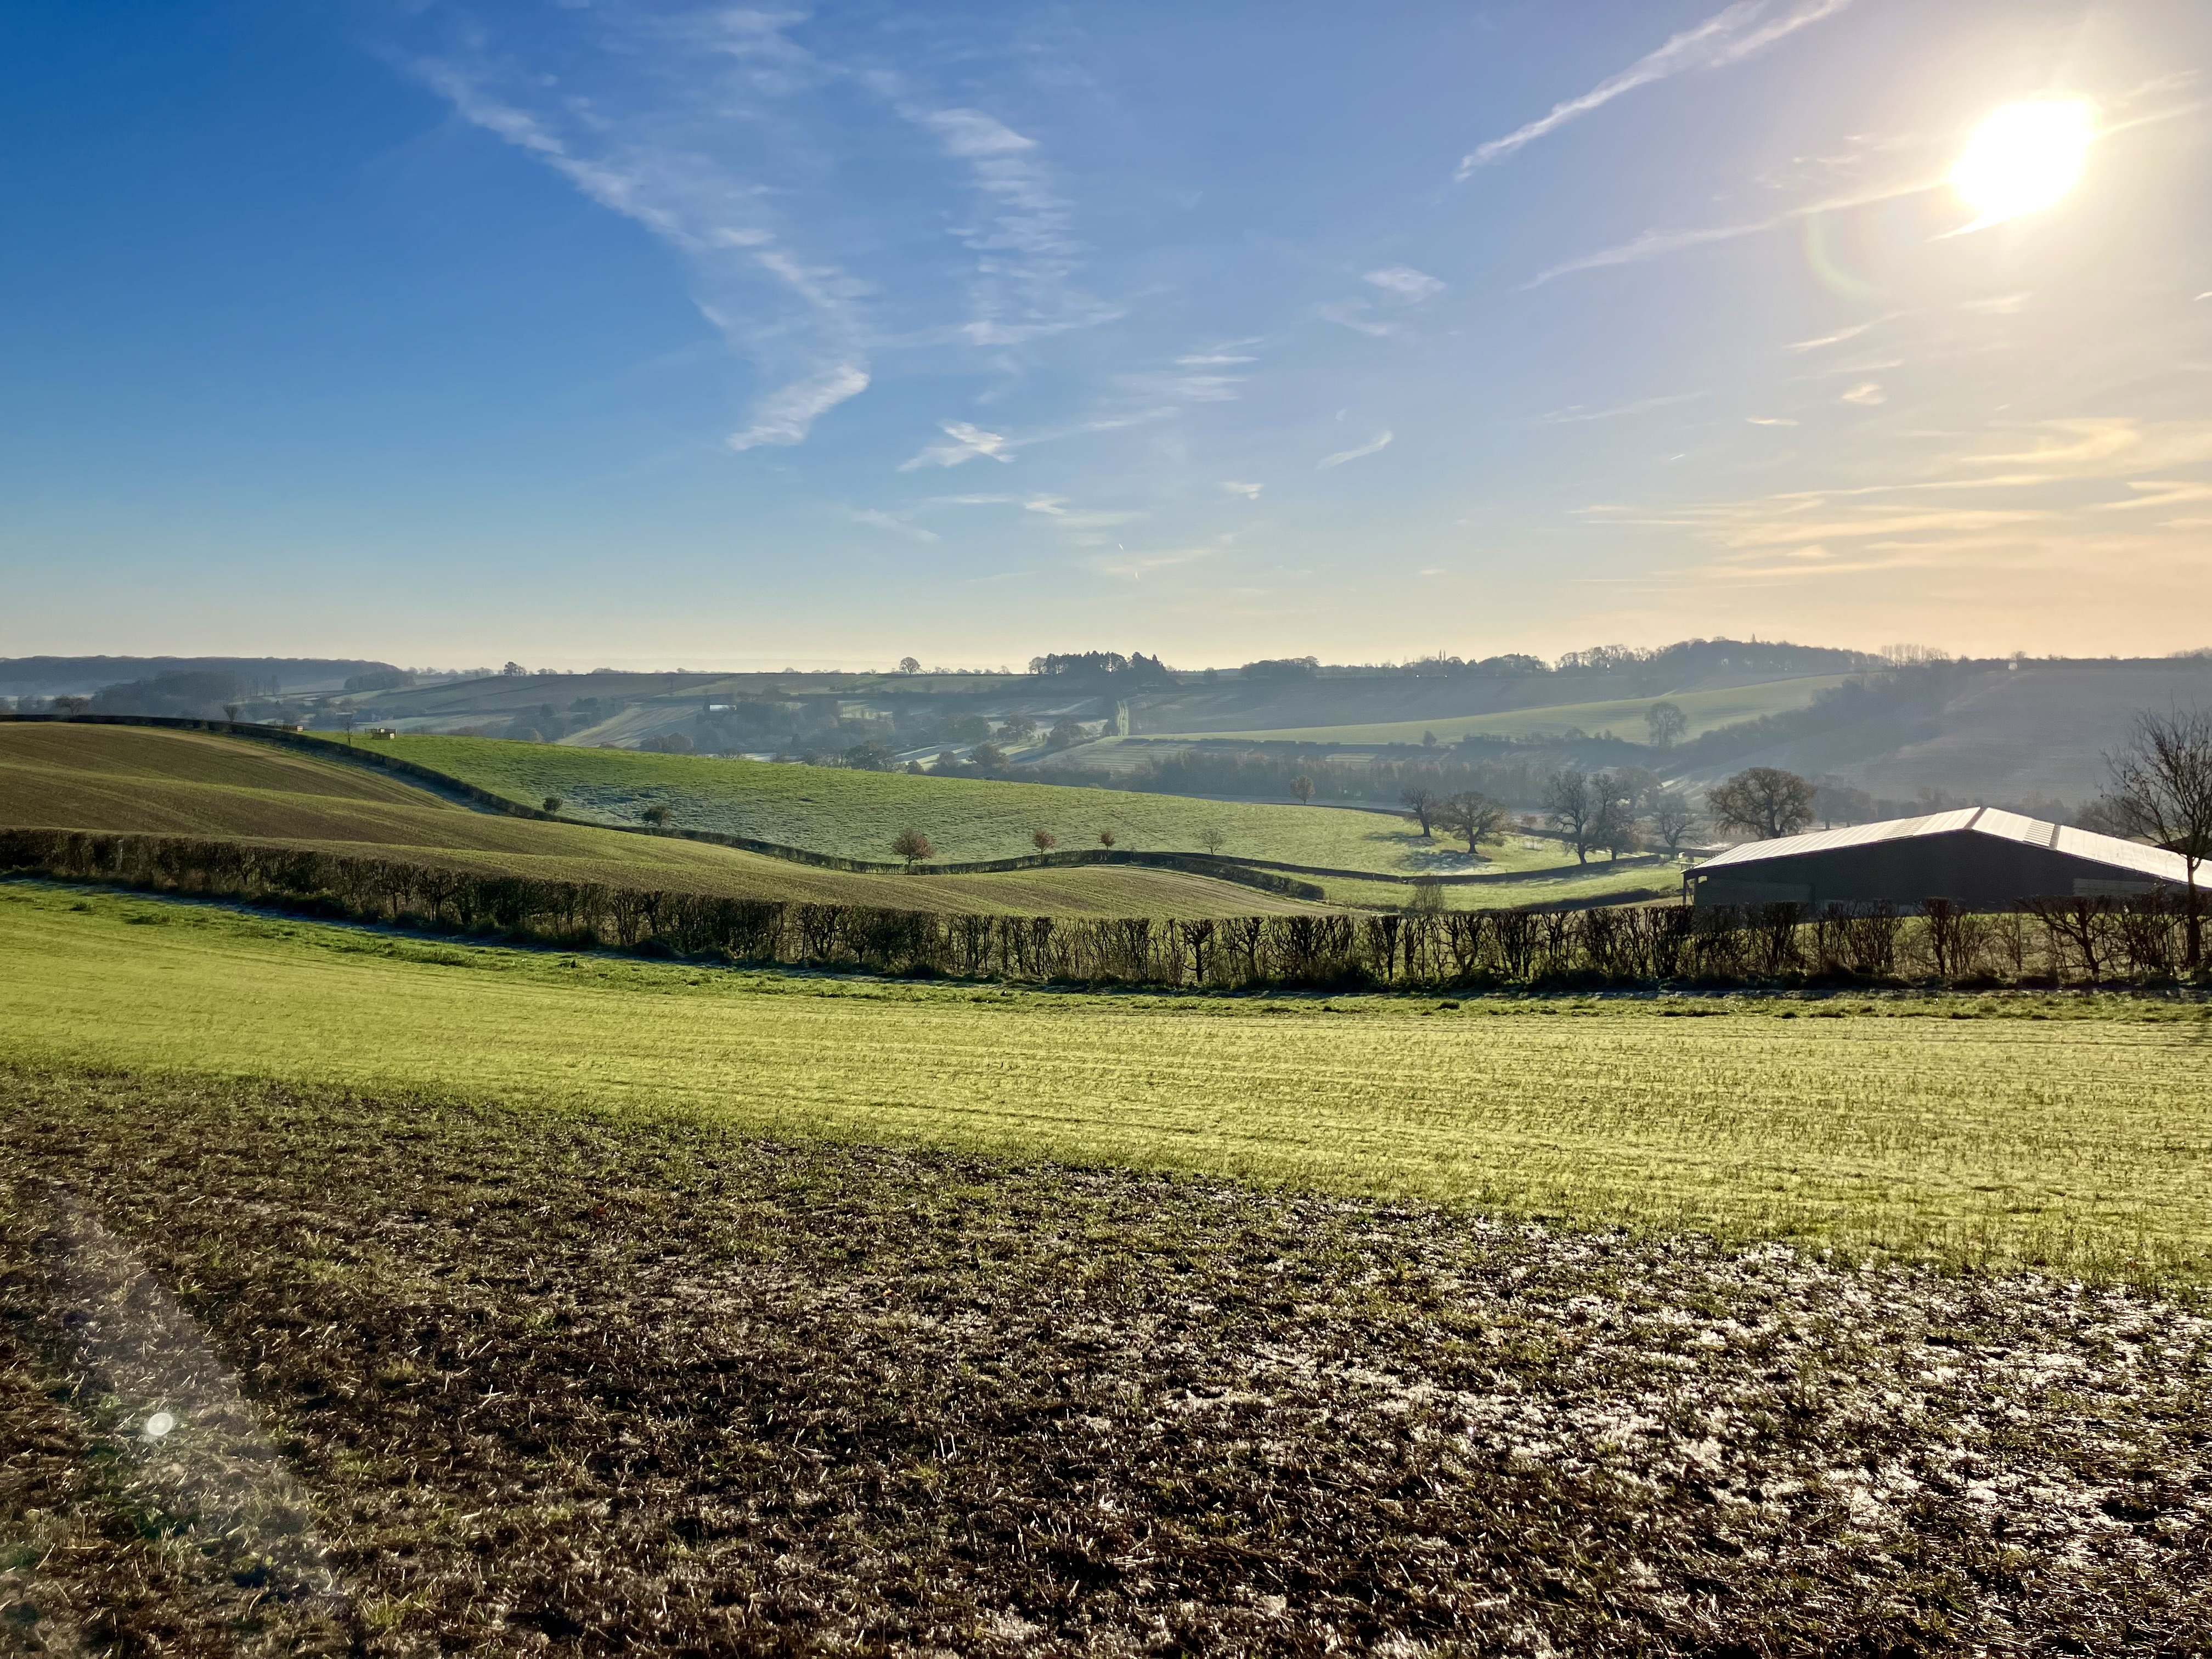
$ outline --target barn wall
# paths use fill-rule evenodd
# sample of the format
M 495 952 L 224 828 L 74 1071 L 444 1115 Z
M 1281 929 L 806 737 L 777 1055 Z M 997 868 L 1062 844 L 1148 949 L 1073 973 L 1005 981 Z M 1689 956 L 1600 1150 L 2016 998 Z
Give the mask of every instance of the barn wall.
M 1978 908 L 2005 908 L 2021 897 L 2072 896 L 2082 890 L 2148 890 L 2148 879 L 2127 871 L 2004 838 L 1965 831 L 1804 853 L 1720 870 L 1695 884 L 1695 902 L 1706 904 L 1791 902 L 1808 903 L 1888 902 L 1902 908 L 1938 896 Z

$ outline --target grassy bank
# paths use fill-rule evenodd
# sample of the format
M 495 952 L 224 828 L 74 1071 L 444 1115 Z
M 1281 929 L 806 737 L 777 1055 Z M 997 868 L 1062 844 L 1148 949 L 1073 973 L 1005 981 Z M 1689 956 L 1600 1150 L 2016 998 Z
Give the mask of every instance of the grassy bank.
M 750 1134 L 799 1134 L 1164 1169 L 1653 1230 L 1693 1226 L 1732 1238 L 1784 1237 L 1956 1262 L 2036 1263 L 2127 1279 L 2212 1273 L 2212 1091 L 2203 1083 L 2210 1024 L 2201 1004 L 2071 996 L 1482 1001 L 1109 996 L 819 980 L 433 944 L 196 907 L 15 885 L 0 890 L 0 1058 L 16 1062 L 510 1099 L 571 1110 L 672 1112 Z

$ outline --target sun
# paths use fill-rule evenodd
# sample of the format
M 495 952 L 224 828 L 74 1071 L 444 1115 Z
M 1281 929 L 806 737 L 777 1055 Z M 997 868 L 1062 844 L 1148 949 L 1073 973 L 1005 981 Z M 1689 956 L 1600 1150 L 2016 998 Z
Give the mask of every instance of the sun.
M 1976 229 L 2052 206 L 2069 191 L 2080 175 L 2087 149 L 2095 136 L 2093 110 L 2086 100 L 2049 99 L 2016 102 L 1997 108 L 1976 128 L 1950 178 L 1950 184 L 1978 216 L 1966 229 Z

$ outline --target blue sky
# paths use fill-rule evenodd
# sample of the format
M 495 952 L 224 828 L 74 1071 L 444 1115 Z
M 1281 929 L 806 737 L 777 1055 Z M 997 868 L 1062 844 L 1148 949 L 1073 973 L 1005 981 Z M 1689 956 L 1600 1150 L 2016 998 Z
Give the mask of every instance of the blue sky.
M 2212 642 L 2212 10 L 2197 0 L 1755 0 L 1616 3 L 696 7 L 617 0 L 471 4 L 99 4 L 13 8 L 0 25 L 0 651 L 277 651 L 550 665 L 1017 662 L 1042 649 L 1145 649 L 1189 665 L 1291 653 L 1356 661 L 1750 633 L 1868 647 L 1908 640 L 1979 652 L 2155 653 Z M 1960 235 L 1973 213 L 1944 182 L 1974 126 L 2001 105 L 2055 95 L 2091 100 L 2099 131 L 2078 185 L 2054 207 Z

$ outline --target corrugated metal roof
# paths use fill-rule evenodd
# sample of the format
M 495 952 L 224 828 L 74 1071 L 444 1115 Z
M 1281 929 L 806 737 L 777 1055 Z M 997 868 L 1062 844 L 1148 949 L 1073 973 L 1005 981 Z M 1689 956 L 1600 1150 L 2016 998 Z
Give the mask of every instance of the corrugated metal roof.
M 1695 866 L 1696 872 L 1755 865 L 1806 854 L 1963 832 L 1982 834 L 2054 850 L 2065 855 L 2178 884 L 2186 880 L 2186 860 L 2179 854 L 2105 835 L 2039 820 L 1993 808 L 1969 808 L 1746 843 Z

